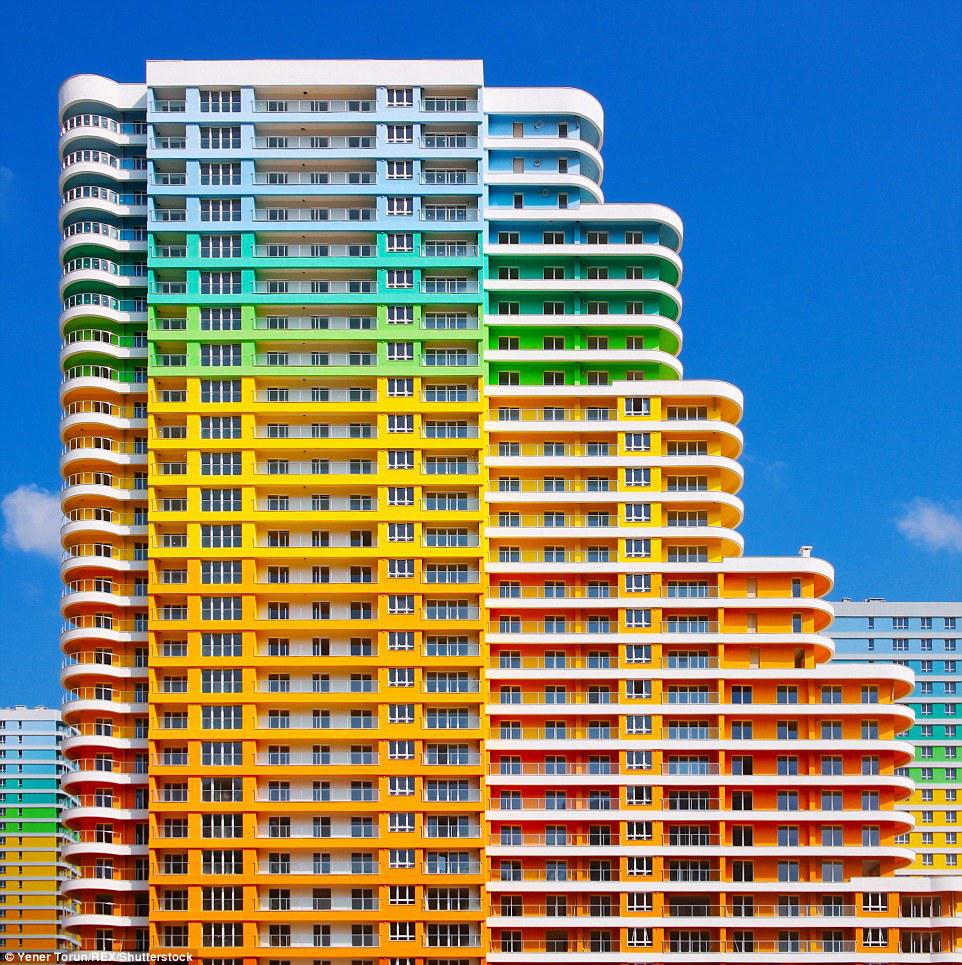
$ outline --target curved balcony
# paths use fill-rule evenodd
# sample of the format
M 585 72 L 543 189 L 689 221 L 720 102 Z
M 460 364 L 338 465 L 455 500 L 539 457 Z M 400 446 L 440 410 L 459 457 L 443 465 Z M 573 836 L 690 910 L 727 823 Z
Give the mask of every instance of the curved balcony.
M 76 247 L 100 247 L 116 252 L 134 252 L 147 254 L 147 233 L 145 228 L 123 228 L 109 223 L 91 219 L 73 222 L 63 228 L 59 252 L 61 263 L 68 260 L 67 252 Z
M 599 408 L 585 410 L 556 407 L 538 410 L 526 409 L 519 412 L 521 418 L 500 420 L 494 407 L 493 418 L 485 425 L 489 432 L 503 435 L 527 433 L 557 434 L 575 432 L 596 434 L 613 433 L 660 432 L 665 440 L 671 441 L 677 435 L 695 435 L 701 441 L 708 437 L 713 449 L 720 449 L 714 454 L 736 459 L 742 451 L 743 435 L 738 427 L 720 419 L 637 420 L 618 416 L 616 411 Z
M 78 822 L 99 819 L 126 821 L 145 821 L 148 816 L 147 810 L 118 807 L 114 806 L 112 798 L 109 804 L 99 793 L 82 791 L 72 795 L 73 804 L 62 812 L 64 824 L 71 826 Z
M 628 258 L 658 259 L 667 263 L 674 269 L 675 277 L 672 283 L 677 286 L 681 280 L 683 269 L 682 259 L 676 250 L 659 242 L 570 243 L 550 244 L 522 241 L 512 244 L 489 243 L 485 247 L 485 253 L 491 256 L 507 256 L 513 261 L 526 258 L 550 259 L 564 256 L 582 258 L 592 257 L 621 260 Z
M 683 374 L 682 364 L 674 354 L 658 350 L 642 350 L 636 349 L 614 350 L 569 349 L 553 350 L 507 350 L 487 349 L 484 354 L 485 362 L 496 362 L 508 365 L 515 363 L 532 362 L 546 365 L 559 364 L 601 365 L 616 364 L 639 365 L 643 364 L 658 365 L 673 371 L 680 379 Z
M 722 490 L 734 494 L 740 490 L 745 475 L 738 461 L 722 456 L 703 455 L 695 456 L 657 456 L 609 451 L 607 455 L 599 454 L 605 452 L 583 444 L 567 444 L 562 448 L 533 444 L 523 444 L 506 454 L 496 446 L 488 450 L 487 465 L 491 468 L 584 468 L 607 467 L 611 468 L 654 467 L 670 470 L 708 472 L 714 470 L 719 474 Z
M 147 281 L 147 262 L 133 263 L 125 263 L 110 259 L 94 256 L 85 256 L 70 259 L 63 265 L 60 285 L 61 297 L 66 297 L 73 286 L 84 284 L 94 287 L 117 289 L 145 288 Z
M 148 167 L 146 155 L 128 155 L 119 154 L 99 148 L 74 148 L 61 155 L 61 180 L 67 175 L 79 173 L 103 174 L 116 179 L 146 180 Z
M 543 328 L 555 334 L 567 328 L 608 330 L 629 329 L 636 331 L 658 330 L 671 335 L 676 341 L 673 355 L 680 352 L 683 341 L 683 330 L 675 320 L 656 312 L 640 314 L 584 314 L 570 313 L 551 315 L 536 313 L 510 314 L 506 315 L 490 314 L 486 316 L 487 327 L 494 329 Z M 492 388 L 516 388 L 508 387 L 492 386 Z M 658 380 L 651 380 L 647 385 Z M 599 388 L 592 385 L 591 389 Z
M 62 379 L 60 391 L 61 404 L 66 404 L 76 396 L 107 395 L 115 394 L 120 397 L 127 395 L 144 395 L 146 391 L 146 378 L 141 381 L 136 381 L 125 373 L 103 365 L 84 365 L 69 366 Z
M 85 515 L 75 519 L 67 518 L 61 528 L 61 538 L 64 543 L 69 545 L 74 538 L 86 539 L 99 538 L 114 540 L 132 536 L 147 536 L 146 522 L 120 522 L 123 518 L 133 519 L 118 512 L 113 514 L 115 521 Z M 79 513 L 79 510 L 71 510 L 70 513 Z
M 675 284 L 656 278 L 608 278 L 600 279 L 584 278 L 544 279 L 535 278 L 503 279 L 489 277 L 484 280 L 484 290 L 504 294 L 581 294 L 585 296 L 608 294 L 656 294 L 675 307 L 674 320 L 678 319 L 682 312 L 682 297 Z
M 74 716 L 89 713 L 101 713 L 122 715 L 127 714 L 146 714 L 147 708 L 146 692 L 141 700 L 139 695 L 134 692 L 99 686 L 85 686 L 64 693 L 61 708 L 65 720 Z M 141 642 L 146 642 L 146 633 L 141 638 Z
M 64 476 L 64 480 L 61 491 L 61 499 L 65 509 L 76 500 L 105 500 L 123 503 L 133 500 L 145 500 L 147 496 L 146 484 L 143 480 L 121 474 L 99 471 L 82 471 Z
M 97 354 L 119 360 L 147 359 L 147 335 L 120 335 L 105 329 L 85 328 L 71 331 L 66 334 L 59 353 L 61 368 L 68 368 L 71 356 Z
M 60 568 L 62 581 L 82 577 L 82 571 L 90 570 L 97 571 L 104 570 L 121 574 L 127 574 L 135 572 L 147 572 L 147 554 L 145 550 L 137 550 L 105 543 L 69 544 L 62 557 Z
M 116 928 L 146 928 L 149 922 L 149 918 L 145 916 L 140 917 L 124 915 L 113 913 L 107 914 L 87 913 L 69 914 L 64 917 L 62 927 L 67 930 L 78 931 L 83 929 Z M 113 947 L 115 952 L 128 951 L 132 953 L 137 951 L 136 946 L 132 944 L 128 947 L 122 940 L 115 939 Z M 97 886 L 91 882 L 91 889 L 96 890 Z M 107 889 L 114 891 L 118 889 Z
M 61 783 L 65 790 L 89 783 L 100 785 L 131 786 L 142 786 L 147 783 L 148 771 L 146 762 L 141 763 L 127 762 L 111 762 L 109 767 L 101 760 L 85 759 L 73 762 L 77 769 L 64 774 Z M 104 849 L 103 853 L 122 853 L 109 851 L 110 847 L 125 847 L 100 844 L 91 844 L 78 847 L 75 853 L 88 852 L 95 852 L 100 848 Z
M 691 609 L 729 611 L 749 610 L 755 612 L 771 610 L 797 611 L 801 609 L 814 614 L 816 629 L 823 630 L 832 622 L 833 612 L 829 602 L 816 598 L 774 597 L 770 598 L 718 597 L 716 588 L 705 588 L 703 593 L 693 593 L 689 596 L 672 595 L 621 595 L 617 586 L 605 589 L 606 596 L 594 586 L 555 586 L 548 593 L 542 585 L 528 585 L 518 586 L 507 584 L 502 596 L 490 595 L 487 605 L 494 610 L 523 605 L 534 609 L 568 607 L 579 609 L 587 608 L 626 607 L 668 608 L 682 610 Z M 880 679 L 898 681 L 908 693 L 912 686 L 912 673 L 889 674 L 879 669 Z M 489 562 L 488 571 L 493 574 L 506 571 Z M 647 569 L 656 573 L 664 564 L 654 562 Z M 835 675 L 846 680 L 849 674 L 839 667 Z M 714 670 L 714 676 L 729 676 L 728 671 Z M 697 667 L 691 666 L 686 671 L 697 675 Z M 731 672 L 740 675 L 751 672 L 739 670 Z M 819 673 L 815 679 L 823 679 Z M 633 565 L 625 564 L 626 569 Z
M 91 466 L 101 466 L 110 471 L 120 468 L 127 469 L 147 466 L 147 456 L 145 451 L 126 444 L 118 444 L 111 447 L 99 446 L 92 440 L 78 439 L 61 454 L 60 467 L 62 475 L 91 468 Z M 125 531 L 117 530 L 119 534 Z
M 616 381 L 606 386 L 571 385 L 550 387 L 525 385 L 519 386 L 485 385 L 485 395 L 496 398 L 536 398 L 540 403 L 547 397 L 560 400 L 575 398 L 590 399 L 590 405 L 601 404 L 601 400 L 618 398 L 645 399 L 661 398 L 669 403 L 678 400 L 678 404 L 712 405 L 718 408 L 721 419 L 734 425 L 740 421 L 743 410 L 743 394 L 735 385 L 721 381 L 696 379 L 674 380 L 653 380 L 639 381 Z M 609 318 L 613 316 L 575 316 L 581 317 Z M 549 319 L 554 316 L 540 316 Z M 639 428 L 644 428 L 640 421 Z
M 82 677 L 96 677 L 114 683 L 132 680 L 147 680 L 147 664 L 137 657 L 123 654 L 116 654 L 103 650 L 96 651 L 71 651 L 63 662 L 60 675 L 62 685 L 69 688 L 73 680 Z
M 727 556 L 734 548 L 739 554 L 744 544 L 743 537 L 735 530 L 718 524 L 706 522 L 698 525 L 656 526 L 646 523 L 620 521 L 617 514 L 589 514 L 585 516 L 573 514 L 524 514 L 508 512 L 490 518 L 486 532 L 489 539 L 557 539 L 562 541 L 587 538 L 614 539 L 636 538 L 651 539 L 682 539 L 697 540 L 712 544 L 722 543 L 722 552 Z
M 127 753 L 135 751 L 146 751 L 148 747 L 147 737 L 118 736 L 121 734 L 133 731 L 120 725 L 107 728 L 105 724 L 86 721 L 80 721 L 74 724 L 74 729 L 79 732 L 74 736 L 64 740 L 62 746 L 64 754 L 71 759 L 96 751 L 101 751 Z
M 80 876 L 62 881 L 61 890 L 65 895 L 83 892 L 104 892 L 125 893 L 147 891 L 150 883 L 145 879 L 135 879 L 132 872 L 122 868 L 114 867 L 114 877 L 84 877 L 81 870 Z
M 484 147 L 491 152 L 500 151 L 512 157 L 522 156 L 527 152 L 557 152 L 564 155 L 576 153 L 587 159 L 589 163 L 586 167 L 598 170 L 596 182 L 599 186 L 603 181 L 604 161 L 599 149 L 587 141 L 577 137 L 561 137 L 549 135 L 533 135 L 529 133 L 525 136 L 488 135 L 484 140 Z
M 60 146 L 62 152 L 69 152 L 70 145 L 75 141 L 82 140 L 99 139 L 119 147 L 128 146 L 146 146 L 147 128 L 146 121 L 131 122 L 118 120 L 105 114 L 94 112 L 85 112 L 68 116 L 62 122 L 60 130 Z
M 103 215 L 114 219 L 133 218 L 143 218 L 146 214 L 146 193 L 136 191 L 119 193 L 99 186 L 79 185 L 63 191 L 61 206 L 58 215 L 59 224 L 63 227 L 70 221 Z
M 109 436 L 134 430 L 146 431 L 147 421 L 144 416 L 134 418 L 135 408 L 131 406 L 99 399 L 85 399 L 69 403 L 63 407 L 60 425 L 61 439 L 82 430 L 93 431 L 106 431 Z
M 143 84 L 123 84 L 101 75 L 89 74 L 74 74 L 62 83 L 59 93 L 59 109 L 61 119 L 73 108 L 82 107 L 89 110 L 88 105 L 102 105 L 112 111 L 146 111 L 146 90 Z
M 576 192 L 584 192 L 594 203 L 603 203 L 604 196 L 599 183 L 584 174 L 572 171 L 565 173 L 535 168 L 529 168 L 522 172 L 506 171 L 501 170 L 488 172 L 486 183 L 491 185 L 523 188 L 527 189 L 545 187 L 565 189 Z

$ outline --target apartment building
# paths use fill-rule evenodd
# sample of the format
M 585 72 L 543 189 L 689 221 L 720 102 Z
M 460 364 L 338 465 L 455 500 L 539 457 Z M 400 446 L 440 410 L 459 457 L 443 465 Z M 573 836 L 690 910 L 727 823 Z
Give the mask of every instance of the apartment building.
M 71 871 L 65 860 L 71 841 L 61 825 L 61 813 L 69 799 L 61 784 L 66 767 L 61 748 L 69 736 L 57 709 L 17 707 L 0 708 L 0 952 L 69 951 L 76 944 L 61 928 L 69 907 L 60 892 Z
M 958 879 L 894 877 L 912 864 L 908 795 L 910 670 L 829 663 L 832 567 L 809 554 L 760 559 L 741 555 L 741 393 L 730 384 L 682 377 L 681 219 L 662 205 L 606 203 L 601 192 L 603 117 L 599 102 L 581 90 L 486 87 L 480 61 L 149 61 L 144 85 L 78 75 L 61 88 L 65 532 L 67 719 L 88 740 L 73 751 L 79 806 L 66 817 L 81 839 L 72 926 L 86 949 L 188 951 L 218 965 L 309 962 L 476 965 L 481 962 L 745 960 L 887 962 L 961 958 Z
M 902 838 L 917 855 L 911 873 L 955 874 L 960 852 L 958 811 L 962 769 L 959 759 L 962 734 L 962 611 L 961 602 L 896 602 L 877 598 L 857 601 L 847 599 L 834 603 L 835 619 L 830 630 L 836 644 L 835 660 L 840 661 L 908 667 L 915 675 L 915 688 L 903 700 L 914 710 L 914 724 L 904 737 L 914 745 L 915 759 L 901 772 L 910 777 L 915 787 L 910 803 L 916 826 Z

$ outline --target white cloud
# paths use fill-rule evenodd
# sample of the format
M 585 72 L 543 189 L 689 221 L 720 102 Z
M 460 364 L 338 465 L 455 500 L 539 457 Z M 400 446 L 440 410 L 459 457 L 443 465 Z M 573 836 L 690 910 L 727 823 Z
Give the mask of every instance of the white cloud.
M 758 469 L 762 477 L 769 486 L 776 489 L 782 489 L 785 474 L 789 463 L 779 459 L 770 460 L 747 452 L 743 457 L 743 461 L 752 465 Z
M 910 503 L 903 515 L 896 522 L 897 528 L 906 538 L 927 550 L 934 552 L 944 550 L 962 553 L 962 512 L 954 508 L 922 498 L 917 498 Z
M 59 530 L 62 524 L 62 515 L 58 496 L 31 484 L 21 486 L 4 496 L 0 505 L 4 519 L 3 541 L 5 545 L 22 551 L 38 553 L 59 560 L 61 550 Z

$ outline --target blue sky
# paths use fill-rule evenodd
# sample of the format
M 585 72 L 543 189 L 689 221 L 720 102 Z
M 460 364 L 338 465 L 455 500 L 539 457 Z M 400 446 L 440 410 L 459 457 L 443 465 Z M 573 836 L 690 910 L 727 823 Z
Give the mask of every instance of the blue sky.
M 843 3 L 489 2 L 462 6 L 434 0 L 302 3 L 167 1 L 151 18 L 114 4 L 88 3 L 67 18 L 62 4 L 14 5 L 0 77 L 9 115 L 0 152 L 0 308 L 8 366 L 2 399 L 6 444 L 0 479 L 7 528 L 0 549 L 0 703 L 57 701 L 58 577 L 51 551 L 50 501 L 43 494 L 58 490 L 57 387 L 57 86 L 72 72 L 95 72 L 130 81 L 143 79 L 145 58 L 480 57 L 488 84 L 581 86 L 597 95 L 607 111 L 605 196 L 610 200 L 657 201 L 674 207 L 686 221 L 683 358 L 688 376 L 731 380 L 746 392 L 746 551 L 753 554 L 793 554 L 805 542 L 837 566 L 837 595 L 919 599 L 962 599 L 962 420 L 959 416 L 962 355 L 962 64 L 958 55 L 962 8 L 959 3 Z

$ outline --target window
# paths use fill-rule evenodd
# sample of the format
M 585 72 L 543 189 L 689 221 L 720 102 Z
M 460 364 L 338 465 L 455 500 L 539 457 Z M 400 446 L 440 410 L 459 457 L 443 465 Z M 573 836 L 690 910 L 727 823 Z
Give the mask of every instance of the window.
M 386 127 L 386 137 L 387 143 L 413 143 L 414 137 L 414 126 L 411 124 L 388 124 Z
M 200 131 L 200 145 L 202 149 L 226 150 L 241 148 L 241 131 L 240 126 L 201 126 Z
M 202 584 L 241 584 L 241 561 L 202 561 Z
M 201 257 L 208 258 L 222 258 L 241 257 L 241 239 L 239 235 L 202 235 L 201 240 Z
M 240 729 L 242 725 L 242 707 L 233 705 L 215 705 L 202 707 L 202 729 L 208 730 L 213 729 Z
M 227 657 L 237 657 L 242 655 L 242 638 L 240 633 L 203 633 L 201 639 L 201 648 L 202 656 Z
M 414 357 L 414 342 L 387 342 L 387 361 L 411 361 Z
M 201 344 L 201 365 L 205 367 L 224 366 L 239 366 L 241 362 L 241 346 L 237 344 L 226 343 L 220 344 Z
M 205 403 L 234 402 L 239 402 L 241 397 L 241 383 L 239 379 L 232 379 L 228 380 L 201 380 L 201 401 Z
M 389 160 L 386 162 L 387 168 L 387 179 L 391 180 L 398 179 L 413 179 L 413 162 L 409 160 Z
M 386 106 L 395 108 L 408 107 L 412 107 L 414 102 L 414 92 L 413 88 L 407 87 L 390 87 L 386 89 Z
M 229 222 L 241 220 L 241 201 L 237 199 L 201 199 L 201 222 Z
M 403 450 L 388 450 L 387 455 L 387 468 L 394 470 L 409 470 L 414 468 L 414 451 L 405 449 Z
M 241 452 L 206 452 L 201 454 L 201 475 L 212 476 L 241 475 Z
M 200 325 L 202 331 L 235 331 L 241 329 L 241 317 L 239 308 L 201 308 Z M 237 252 L 228 256 L 234 257 L 240 254 L 238 236 L 210 236 L 210 240 L 217 238 L 237 239 Z M 202 238 L 202 255 L 204 248 L 205 238 Z M 229 255 L 217 255 L 226 257 Z
M 389 631 L 388 644 L 389 650 L 396 651 L 410 651 L 414 649 L 414 635 L 413 631 Z
M 241 544 L 241 525 L 201 525 L 201 545 L 205 548 L 239 548 Z
M 414 577 L 414 559 L 390 559 L 388 562 L 388 578 L 409 579 Z
M 240 693 L 242 680 L 240 670 L 211 669 L 202 671 L 202 693 Z
M 412 397 L 414 393 L 414 387 L 413 378 L 388 378 L 388 397 Z
M 201 489 L 201 510 L 205 512 L 222 512 L 239 511 L 241 507 L 241 489 Z
M 235 113 L 241 111 L 240 90 L 201 90 L 200 95 L 200 109 L 202 113 Z
M 200 167 L 200 183 L 205 186 L 236 185 L 241 184 L 241 164 L 236 162 L 226 163 L 219 163 L 201 162 Z
M 410 433 L 414 431 L 414 424 L 413 415 L 407 414 L 388 414 L 387 428 L 389 433 Z
M 404 196 L 390 196 L 385 199 L 386 203 L 386 214 L 392 216 L 409 216 L 413 215 L 414 207 L 413 197 Z
M 414 492 L 413 487 L 405 487 L 393 486 L 388 488 L 388 504 L 392 506 L 409 506 L 414 504 Z
M 389 723 L 397 724 L 406 723 L 413 723 L 415 719 L 415 710 L 413 704 L 390 704 L 388 707 L 388 717 Z M 397 791 L 391 793 L 409 793 Z

